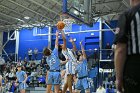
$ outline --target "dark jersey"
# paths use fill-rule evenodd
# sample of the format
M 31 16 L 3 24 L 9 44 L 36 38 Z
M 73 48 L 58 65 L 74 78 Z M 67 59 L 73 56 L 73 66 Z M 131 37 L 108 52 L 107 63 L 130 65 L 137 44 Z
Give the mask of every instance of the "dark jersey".
M 115 32 L 116 34 L 115 38 L 115 42 L 116 44 L 119 43 L 126 43 L 127 45 L 128 50 L 127 54 L 130 55 L 136 54 L 140 54 L 140 5 L 138 5 L 133 8 L 125 12 L 120 16 L 118 21 L 118 25 Z

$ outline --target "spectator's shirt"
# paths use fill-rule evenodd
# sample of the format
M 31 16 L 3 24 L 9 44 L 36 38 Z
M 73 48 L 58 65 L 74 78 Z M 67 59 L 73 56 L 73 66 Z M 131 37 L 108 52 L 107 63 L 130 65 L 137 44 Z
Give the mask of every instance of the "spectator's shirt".
M 55 47 L 51 54 L 52 55 L 48 56 L 46 60 L 48 65 L 49 65 L 51 71 L 52 70 L 60 70 L 60 61 L 58 55 L 58 49 L 56 48 Z
M 103 88 L 98 88 L 96 91 L 96 93 L 106 93 L 106 90 L 102 87 Z
M 34 52 L 34 54 L 38 54 L 38 49 L 35 49 Z
M 12 72 L 10 73 L 9 74 L 10 79 L 11 78 L 14 77 L 14 73 Z
M 28 55 L 32 55 L 32 50 L 28 50 Z
M 19 71 L 21 72 L 17 71 L 16 73 L 16 77 L 17 77 L 19 83 L 22 83 L 25 79 L 25 77 L 24 77 L 26 73 L 23 71 Z
M 5 62 L 4 58 L 0 57 L 0 65 L 6 64 L 5 63 Z

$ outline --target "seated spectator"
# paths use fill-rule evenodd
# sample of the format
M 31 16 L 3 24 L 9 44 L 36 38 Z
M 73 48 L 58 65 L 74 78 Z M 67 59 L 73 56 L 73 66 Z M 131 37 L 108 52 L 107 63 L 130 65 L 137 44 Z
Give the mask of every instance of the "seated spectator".
M 13 70 L 12 69 L 8 75 L 9 80 L 15 80 L 15 75 Z
M 37 76 L 38 75 L 36 71 L 36 69 L 32 69 L 34 70 L 31 72 L 31 77 Z
M 106 93 L 106 90 L 105 89 L 101 84 L 98 89 L 97 88 L 96 93 Z
M 2 92 L 2 76 L 0 74 L 0 93 Z
M 36 65 L 33 61 L 30 66 L 31 70 L 34 70 L 36 67 Z
M 36 68 L 37 68 L 37 72 L 39 73 L 42 69 L 42 68 L 39 63 Z
M 34 50 L 34 57 L 36 61 L 37 59 L 38 53 L 38 49 L 36 47 Z

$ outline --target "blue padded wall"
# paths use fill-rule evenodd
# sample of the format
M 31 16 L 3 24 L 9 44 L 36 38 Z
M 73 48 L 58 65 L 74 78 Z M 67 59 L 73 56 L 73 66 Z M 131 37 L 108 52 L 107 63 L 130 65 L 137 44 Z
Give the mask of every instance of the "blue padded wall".
M 79 43 L 82 39 L 84 43 L 83 43 L 85 47 L 86 50 L 90 49 L 99 48 L 99 37 L 98 39 L 99 35 L 99 32 L 88 32 L 86 33 L 75 33 L 67 35 L 66 34 L 67 42 L 68 42 L 67 45 L 68 48 L 72 48 L 72 44 L 70 43 L 69 42 L 70 37 L 71 38 L 76 39 L 75 43 L 78 50 L 80 50 L 80 46 Z M 75 24 L 72 25 L 72 32 L 76 32 L 90 30 L 98 30 L 99 28 L 99 23 L 95 23 L 93 27 L 89 27 L 85 25 L 81 25 Z M 52 39 L 52 48 L 54 46 L 55 36 L 53 36 Z M 62 44 L 63 43 L 62 39 L 61 35 L 59 40 L 60 42 L 58 43 Z M 57 29 L 55 28 L 57 27 L 54 27 L 52 32 L 55 33 Z M 94 33 L 94 36 L 91 35 L 91 33 Z
M 106 44 L 109 43 L 110 43 L 111 47 L 114 41 L 114 37 L 115 35 L 111 30 L 109 31 L 103 31 L 102 36 L 102 41 L 103 45 L 102 43 L 102 48 L 105 49 Z M 110 25 L 109 26 L 113 29 L 115 29 L 117 24 L 117 21 L 111 21 Z M 108 58 L 106 56 L 106 51 L 102 51 L 102 55 L 103 59 L 104 59 Z M 109 29 L 104 23 L 103 28 L 104 29 Z
M 43 48 L 48 46 L 48 36 L 33 36 L 33 29 L 28 30 L 30 29 L 23 29 L 20 31 L 19 40 L 19 58 L 20 56 L 23 60 L 23 58 L 28 56 L 27 53 L 27 52 L 30 47 L 33 51 L 35 47 L 36 48 L 37 48 L 39 52 L 38 58 L 41 59 L 42 57 L 42 53 L 41 53 L 43 50 Z M 47 27 L 41 29 L 43 33 L 44 30 L 45 32 L 49 30 L 48 29 Z
M 48 36 L 33 36 L 33 29 L 27 29 L 23 28 L 25 29 L 21 29 L 19 39 L 19 57 L 22 57 L 22 60 L 26 55 L 27 57 L 27 52 L 29 47 L 30 48 L 33 50 L 34 48 L 38 48 L 40 52 L 42 52 L 43 48 L 47 46 L 48 44 Z M 78 33 L 66 35 L 67 41 L 68 42 L 69 42 L 69 38 L 71 37 L 76 39 L 76 40 L 75 44 L 76 42 L 77 49 L 80 49 L 80 47 L 79 43 L 82 39 L 84 43 L 83 43 L 86 50 L 90 49 L 99 48 L 99 32 L 95 31 L 97 32 Z M 96 23 L 92 26 L 94 27 L 89 27 L 85 25 L 81 25 L 75 24 L 72 25 L 72 30 L 73 32 L 77 32 L 81 30 L 81 31 L 92 30 L 99 30 L 99 22 Z M 103 32 L 103 43 L 102 47 L 104 48 L 107 42 L 108 42 L 112 45 L 114 37 L 114 34 L 110 31 L 105 31 L 107 32 Z M 9 42 L 8 43 L 5 47 L 5 50 L 9 53 L 14 53 L 15 51 L 15 42 L 14 40 Z M 116 25 L 117 21 L 112 21 L 111 24 L 112 28 L 116 27 Z M 48 28 L 47 27 L 40 29 L 42 30 L 42 34 L 43 34 L 43 30 L 45 34 L 48 30 Z M 55 35 L 53 35 L 52 38 L 52 47 L 53 49 L 55 39 Z M 4 40 L 2 41 L 6 42 L 7 37 L 7 33 L 4 33 Z M 57 29 L 58 28 L 54 27 L 53 26 L 52 33 L 55 33 Z M 67 47 L 72 48 L 72 44 L 71 43 L 67 43 Z M 62 44 L 62 39 L 60 36 L 59 43 Z M 104 25 L 103 24 L 103 28 L 108 29 L 108 27 Z M 39 60 L 42 56 L 42 55 L 41 53 L 39 54 Z M 95 35 L 92 35 L 93 34 Z
M 106 43 L 108 43 L 109 42 L 111 46 L 113 43 L 115 34 L 111 31 L 104 31 L 103 34 L 102 39 L 103 37 L 102 41 L 103 39 L 103 43 L 102 47 L 105 48 Z M 116 28 L 117 24 L 117 21 L 111 21 L 110 26 L 112 29 Z M 103 29 L 110 29 L 105 25 L 103 25 Z

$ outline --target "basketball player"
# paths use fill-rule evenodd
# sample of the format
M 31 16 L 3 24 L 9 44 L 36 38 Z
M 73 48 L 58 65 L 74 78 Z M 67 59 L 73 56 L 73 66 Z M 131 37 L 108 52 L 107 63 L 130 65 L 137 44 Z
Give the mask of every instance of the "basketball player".
M 61 79 L 62 80 L 61 83 L 61 85 L 63 80 L 62 79 L 64 79 L 64 76 L 65 70 L 61 70 Z M 69 60 L 62 61 L 61 59 L 60 61 L 61 66 L 62 65 L 67 63 L 68 61 Z M 54 87 L 54 85 L 52 85 L 50 93 L 54 93 L 55 92 Z M 46 81 L 48 81 L 48 75 L 49 71 L 47 71 L 46 77 Z M 61 89 L 59 89 L 59 93 L 61 93 L 61 90 L 60 92 Z
M 22 64 L 20 63 L 17 64 L 17 69 L 18 71 L 16 73 L 17 80 L 16 81 L 18 84 L 18 88 L 19 86 L 20 93 L 26 93 L 26 91 L 25 91 L 27 87 L 26 80 L 27 82 L 27 74 L 23 71 L 21 70 Z
M 58 93 L 60 85 L 59 86 L 60 82 L 60 77 L 61 79 L 60 74 L 60 61 L 58 57 L 58 37 L 59 33 L 57 31 L 56 34 L 55 47 L 53 51 L 52 52 L 49 48 L 45 48 L 43 52 L 46 57 L 48 57 L 46 59 L 48 66 L 49 64 L 50 69 L 47 73 L 47 78 L 46 76 L 47 80 L 46 78 L 47 82 L 47 91 L 46 89 L 47 92 L 45 93 L 50 93 L 52 86 L 53 85 L 54 85 L 55 93 Z
M 62 93 L 64 93 L 68 90 L 66 89 L 69 88 L 70 93 L 72 93 L 72 87 L 73 79 L 75 76 L 75 69 L 76 59 L 73 53 L 75 50 L 76 52 L 76 47 L 74 42 L 73 39 L 70 39 L 71 44 L 72 42 L 73 48 L 72 50 L 66 47 L 66 40 L 65 35 L 63 31 L 61 31 L 62 35 L 63 42 L 63 46 L 62 44 L 61 47 L 58 48 L 62 48 L 62 52 L 66 59 L 69 59 L 67 63 L 66 64 L 66 68 L 65 72 L 67 73 L 65 73 L 66 81 L 64 83 L 64 87 L 62 91 L 64 92 Z
M 80 42 L 82 52 L 81 55 L 78 56 L 78 65 L 76 67 L 76 72 L 78 76 L 78 80 L 76 84 L 76 93 L 80 93 L 80 90 L 84 89 L 85 91 L 85 93 L 90 93 L 89 88 L 87 77 L 88 77 L 88 73 L 87 64 L 88 66 L 87 61 L 86 54 L 84 48 L 82 44 L 82 42 Z
M 54 86 L 55 93 L 59 93 L 60 85 L 61 78 L 60 71 L 60 60 L 58 54 L 58 37 L 59 33 L 57 31 L 56 34 L 55 47 L 53 51 L 52 52 L 49 48 L 45 48 L 43 52 L 44 52 L 44 54 L 47 58 L 47 62 L 50 67 L 50 70 L 46 73 L 48 73 L 47 78 L 47 93 L 51 93 L 50 92 L 53 84 Z M 63 39 L 63 36 L 62 37 Z

